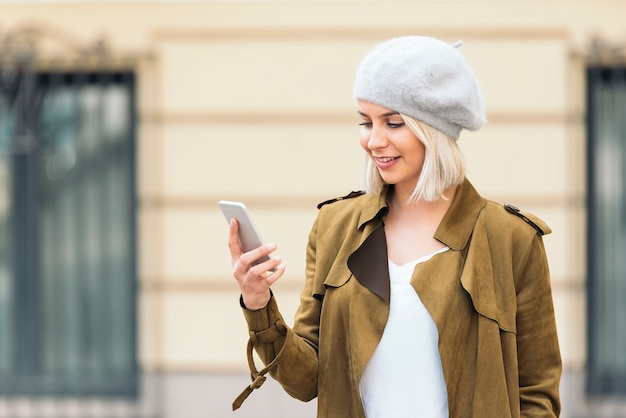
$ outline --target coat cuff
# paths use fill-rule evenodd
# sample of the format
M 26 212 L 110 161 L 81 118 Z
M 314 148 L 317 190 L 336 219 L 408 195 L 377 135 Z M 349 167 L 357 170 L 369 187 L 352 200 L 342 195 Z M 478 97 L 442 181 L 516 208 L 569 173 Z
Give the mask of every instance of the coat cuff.
M 253 311 L 246 308 L 243 302 L 243 299 L 240 295 L 240 305 L 247 323 L 250 331 L 262 331 L 274 326 L 277 320 L 282 319 L 280 314 L 278 308 L 275 298 L 272 294 L 268 303 L 264 308 Z

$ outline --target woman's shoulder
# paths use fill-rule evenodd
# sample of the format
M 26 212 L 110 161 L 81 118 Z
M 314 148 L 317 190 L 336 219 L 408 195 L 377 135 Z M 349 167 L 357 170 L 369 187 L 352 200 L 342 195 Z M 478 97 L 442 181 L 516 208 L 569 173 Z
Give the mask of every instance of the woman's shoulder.
M 332 198 L 333 199 L 326 200 L 322 202 L 317 205 L 317 208 L 320 209 L 325 206 L 328 205 L 350 199 L 354 199 L 358 197 L 360 197 L 366 194 L 366 192 L 364 191 L 353 191 L 348 194 L 344 196 Z
M 484 209 L 484 218 L 490 225 L 499 229 L 524 232 L 530 234 L 546 235 L 551 233 L 551 229 L 546 222 L 539 217 L 532 213 L 522 210 L 515 206 L 507 203 L 502 204 L 488 199 Z
M 327 200 L 321 203 L 317 206 L 319 210 L 318 215 L 318 222 L 323 225 L 331 225 L 335 228 L 342 227 L 353 227 L 361 218 L 362 214 L 369 212 L 368 208 L 371 209 L 372 205 L 376 205 L 377 200 L 374 195 L 361 191 L 354 191 L 346 195 Z

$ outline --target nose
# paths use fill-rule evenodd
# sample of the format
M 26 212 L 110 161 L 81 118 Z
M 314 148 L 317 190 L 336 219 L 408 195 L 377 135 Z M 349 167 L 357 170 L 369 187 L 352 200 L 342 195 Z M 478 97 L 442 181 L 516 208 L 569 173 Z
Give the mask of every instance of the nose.
M 374 125 L 371 130 L 367 145 L 370 150 L 374 150 L 384 148 L 387 144 L 387 140 L 382 130 Z

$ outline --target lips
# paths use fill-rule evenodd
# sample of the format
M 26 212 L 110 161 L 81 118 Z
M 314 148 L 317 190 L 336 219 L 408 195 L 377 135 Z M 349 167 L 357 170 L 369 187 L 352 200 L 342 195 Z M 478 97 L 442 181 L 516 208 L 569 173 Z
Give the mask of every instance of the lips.
M 374 157 L 374 159 L 378 168 L 383 169 L 393 166 L 400 157 Z

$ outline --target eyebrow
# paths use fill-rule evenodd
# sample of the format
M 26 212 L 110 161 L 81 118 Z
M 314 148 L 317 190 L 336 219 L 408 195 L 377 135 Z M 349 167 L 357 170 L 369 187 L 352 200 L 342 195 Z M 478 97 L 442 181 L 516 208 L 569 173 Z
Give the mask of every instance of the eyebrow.
M 391 111 L 378 116 L 382 117 L 386 117 L 390 116 L 399 115 L 399 112 L 393 111 Z M 359 110 L 357 110 L 357 113 L 362 116 L 368 117 L 370 116 L 364 113 Z

